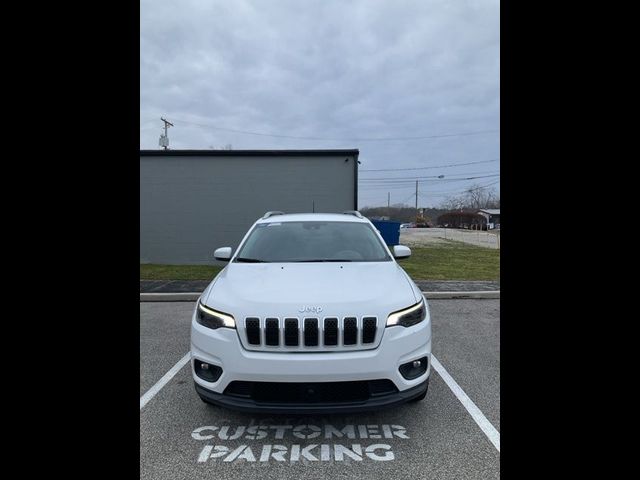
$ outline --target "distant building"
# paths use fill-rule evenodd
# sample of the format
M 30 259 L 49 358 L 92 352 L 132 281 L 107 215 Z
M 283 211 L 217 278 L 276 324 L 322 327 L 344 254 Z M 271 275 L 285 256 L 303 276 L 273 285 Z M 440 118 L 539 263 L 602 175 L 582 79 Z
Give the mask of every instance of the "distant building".
M 488 229 L 500 228 L 500 209 L 481 209 L 476 212 L 486 218 L 486 224 Z

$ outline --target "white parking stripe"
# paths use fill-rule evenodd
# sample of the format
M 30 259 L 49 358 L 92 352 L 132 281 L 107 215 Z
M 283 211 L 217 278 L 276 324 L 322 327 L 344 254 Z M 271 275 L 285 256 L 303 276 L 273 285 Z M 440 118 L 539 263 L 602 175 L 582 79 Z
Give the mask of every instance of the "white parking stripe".
M 440 376 L 469 413 L 476 423 L 498 451 L 500 451 L 500 434 L 475 404 L 446 370 L 432 353 L 431 358 L 432 365 L 435 370 Z M 190 360 L 190 352 L 187 352 L 167 373 L 140 398 L 140 411 Z
M 436 371 L 469 413 L 497 450 L 500 452 L 500 434 L 495 428 L 487 419 L 481 411 L 466 394 L 453 378 L 449 374 L 432 353 L 431 358 L 432 365 Z
M 140 410 L 142 410 L 145 405 L 190 361 L 190 352 L 187 352 L 167 373 L 140 398 Z

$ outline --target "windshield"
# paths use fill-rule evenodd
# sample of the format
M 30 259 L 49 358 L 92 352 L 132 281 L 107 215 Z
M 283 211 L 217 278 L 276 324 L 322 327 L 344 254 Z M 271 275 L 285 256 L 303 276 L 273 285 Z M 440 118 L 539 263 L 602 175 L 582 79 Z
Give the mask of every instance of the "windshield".
M 389 261 L 390 257 L 372 228 L 367 223 L 345 222 L 300 221 L 296 222 L 278 222 L 257 224 L 249 236 L 236 257 L 235 262 L 257 263 L 270 262 L 364 262 Z

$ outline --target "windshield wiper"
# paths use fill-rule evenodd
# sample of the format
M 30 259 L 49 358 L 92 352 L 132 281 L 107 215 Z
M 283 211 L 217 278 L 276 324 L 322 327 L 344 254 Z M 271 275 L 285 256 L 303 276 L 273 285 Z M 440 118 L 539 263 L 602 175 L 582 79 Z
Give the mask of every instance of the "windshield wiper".
M 245 258 L 239 257 L 235 259 L 236 262 L 251 263 L 270 263 L 266 261 L 258 259 L 250 258 Z

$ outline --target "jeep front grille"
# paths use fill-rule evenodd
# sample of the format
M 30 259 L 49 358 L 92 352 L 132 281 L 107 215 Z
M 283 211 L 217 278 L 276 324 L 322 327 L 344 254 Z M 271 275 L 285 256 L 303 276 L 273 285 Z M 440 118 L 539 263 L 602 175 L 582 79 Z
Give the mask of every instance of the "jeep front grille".
M 265 341 L 266 345 L 273 346 L 279 346 L 279 322 L 277 318 L 267 318 L 265 321 L 266 326 L 265 331 Z
M 355 345 L 357 342 L 358 331 L 357 326 L 357 319 L 354 317 L 349 317 L 344 319 L 343 336 L 343 345 Z
M 285 325 L 284 340 L 285 346 L 299 346 L 299 335 L 298 320 L 295 318 L 285 318 Z
M 261 343 L 260 326 L 260 322 L 258 318 L 247 318 L 245 321 L 246 328 L 247 338 L 248 343 L 252 345 L 260 345 Z
M 262 350 L 307 351 L 320 349 L 329 351 L 335 349 L 355 350 L 361 348 L 372 348 L 375 344 L 379 333 L 377 324 L 378 320 L 376 316 L 365 316 L 360 318 L 356 317 L 296 318 L 285 318 L 281 319 L 272 317 L 263 318 L 253 317 L 246 317 L 244 324 L 244 334 L 248 345 Z
M 375 317 L 364 317 L 363 320 L 363 328 L 362 343 L 371 343 L 375 340 L 377 321 Z

